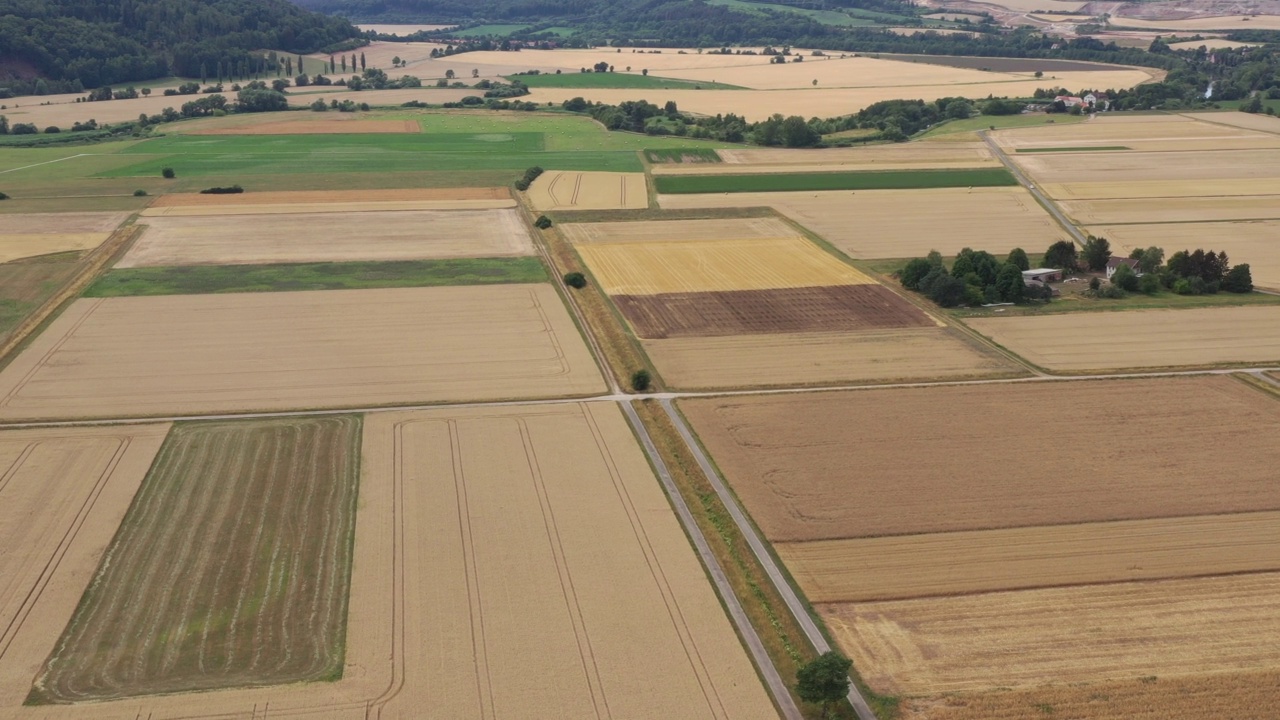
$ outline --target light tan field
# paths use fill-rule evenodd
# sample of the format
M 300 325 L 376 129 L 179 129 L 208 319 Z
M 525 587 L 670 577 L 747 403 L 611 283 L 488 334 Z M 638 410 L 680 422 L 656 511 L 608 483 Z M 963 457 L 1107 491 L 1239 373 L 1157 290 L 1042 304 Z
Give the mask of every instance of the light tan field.
M 1032 687 L 1048 682 L 1067 684 L 1154 676 L 1161 679 L 1189 675 L 1210 675 L 1278 668 L 1280 655 L 1272 639 L 1280 632 L 1280 574 L 1266 574 L 1018 591 L 948 598 L 818 606 L 817 610 L 869 685 L 880 692 L 924 694 Z
M 212 205 L 188 205 L 145 208 L 139 213 L 143 218 L 158 217 L 224 217 L 240 215 L 298 215 L 394 212 L 463 211 L 501 210 L 516 207 L 516 202 L 512 199 L 499 200 L 416 200 L 377 202 L 265 204 L 224 206 Z
M 240 215 L 217 217 L 149 217 L 144 221 L 148 227 L 117 266 L 122 268 L 155 266 L 411 260 L 441 258 L 522 256 L 534 254 L 532 239 L 515 210 L 358 212 L 340 214 Z
M 1223 197 L 1269 195 L 1280 195 L 1280 177 L 1249 179 L 1179 180 L 1148 180 L 1139 182 L 1097 181 L 1062 183 L 1045 183 L 1039 187 L 1052 197 L 1058 199 L 1192 198 L 1203 197 Z
M 985 0 L 981 4 L 992 5 L 997 7 L 1020 12 L 1042 12 L 1051 11 L 1074 12 L 1078 11 L 1089 3 L 1064 0 Z
M 368 204 L 381 202 L 511 200 L 510 192 L 507 188 L 491 187 L 473 188 L 408 188 L 364 190 L 274 191 L 262 191 L 228 195 L 218 195 L 194 193 L 179 193 L 162 195 L 152 202 L 151 208 L 175 206 L 214 206 L 220 208 L 231 208 L 245 206 L 307 204 L 340 205 L 348 203 L 359 204 Z
M 1061 372 L 1084 372 L 1108 369 L 1201 366 L 1228 364 L 1280 365 L 1280 306 L 1241 306 L 1176 310 L 1152 310 L 971 319 L 967 322 L 972 328 L 1037 365 Z
M 664 293 L 748 290 L 874 283 L 869 277 L 823 250 L 806 238 L 793 237 L 691 241 L 683 243 L 588 243 L 576 248 L 604 291 L 612 295 L 643 295 Z
M 445 45 L 427 42 L 401 42 L 375 41 L 352 52 L 334 54 L 334 58 L 339 64 L 339 70 L 335 73 L 328 73 L 328 54 L 316 53 L 306 56 L 306 71 L 313 74 L 321 70 L 327 75 L 341 76 L 339 56 L 363 53 L 368 66 L 382 69 L 392 77 L 398 77 L 402 74 L 410 74 L 425 78 L 426 76 L 416 72 L 425 68 L 416 66 L 429 64 L 431 51 L 435 49 L 444 50 Z M 402 68 L 392 69 L 392 60 L 395 56 L 406 62 Z M 459 71 L 457 76 L 464 77 L 463 72 Z M 455 62 L 461 58 L 454 57 Z M 443 77 L 443 72 L 438 76 Z
M 224 127 L 199 130 L 188 133 L 194 135 L 282 135 L 305 134 L 376 134 L 417 133 L 421 131 L 419 124 L 412 120 L 384 120 L 360 119 L 348 114 L 318 114 L 315 118 L 251 124 L 240 127 Z
M 1237 112 L 1189 113 L 1185 116 L 1207 123 L 1219 123 L 1246 129 L 1270 133 L 1280 133 L 1280 118 L 1268 115 Z
M 1078 14 L 1074 15 L 1044 14 L 1033 14 L 1029 17 L 1036 19 L 1054 23 L 1067 22 L 1086 22 L 1096 19 L 1096 16 Z
M 1145 20 L 1128 17 L 1112 16 L 1110 20 L 1111 24 L 1117 27 L 1128 27 L 1148 29 L 1175 30 L 1280 30 L 1280 16 L 1270 15 L 1231 15 L 1233 16 L 1209 17 L 1175 20 Z
M 1067 146 L 1071 147 L 1094 144 L 1125 145 L 1136 142 L 1182 142 L 1190 140 L 1207 140 L 1227 142 L 1234 138 L 1269 139 L 1249 129 L 1195 120 L 1185 115 L 1145 115 L 1129 117 L 1106 115 L 1082 123 L 1064 124 L 1048 124 L 994 131 L 991 135 L 1001 146 L 1008 149 Z M 1018 155 L 1019 160 L 1030 156 Z
M 1280 511 L 1052 526 L 777 544 L 773 545 L 809 600 L 814 603 L 855 602 L 1046 587 L 1217 575 L 1280 569 Z
M 905 190 L 829 191 L 814 193 L 749 193 L 669 195 L 658 196 L 662 208 L 734 207 L 769 206 L 817 234 L 853 258 L 904 258 L 924 255 L 934 248 L 945 255 L 953 255 L 965 247 L 982 247 L 993 253 L 1005 253 L 1015 247 L 1041 248 L 1068 236 L 1023 187 L 996 187 Z M 938 231 L 945 224 L 946 232 Z
M 0 711 L 11 718 L 21 705 L 35 676 L 77 606 L 83 592 L 120 523 L 169 428 L 167 424 L 114 427 L 0 431 L 0 539 L 0 631 Z
M 1160 223 L 1158 233 L 1170 232 L 1174 239 L 1188 231 L 1199 237 L 1190 244 L 1205 242 L 1210 237 L 1215 244 L 1223 236 L 1218 232 L 1204 233 L 1199 228 L 1182 230 L 1170 227 L 1168 223 L 1201 223 L 1214 220 L 1280 219 L 1280 198 L 1274 195 L 1254 195 L 1249 196 L 1214 196 L 1152 199 L 1140 198 L 1059 201 L 1060 208 L 1079 224 L 1093 226 L 1116 224 Z M 1111 238 L 1115 231 L 1095 227 L 1092 232 Z
M 781 542 L 978 530 L 1280 510 L 1280 496 L 1274 488 L 1275 468 L 1280 465 L 1280 402 L 1236 380 L 1218 375 L 1145 380 L 1033 382 L 991 386 L 961 386 L 685 400 L 679 405 L 767 538 Z M 1035 457 L 1035 467 L 996 472 L 979 458 L 990 458 L 995 437 L 1003 447 L 1024 448 Z M 1134 462 L 1133 443 L 1117 437 L 1118 428 L 1140 428 L 1147 438 L 1195 438 L 1194 442 L 1161 442 L 1157 460 Z M 1044 443 L 1046 428 L 1067 441 Z M 938 408 L 965 408 L 966 412 L 942 412 Z
M 1065 153 L 1020 154 L 1013 157 L 1018 165 L 1038 183 L 1135 182 L 1176 178 L 1182 182 L 1219 180 L 1270 179 L 1280 178 L 1280 148 L 1274 149 L 1254 149 L 1236 152 L 1206 151 L 1165 152 Z M 1244 194 L 1266 194 L 1253 189 Z
M 635 243 L 674 242 L 782 238 L 796 236 L 796 230 L 778 218 L 747 218 L 741 219 L 678 220 L 658 221 L 561 224 L 558 228 L 565 239 L 575 244 L 592 243 Z
M 0 419 L 111 417 L 381 405 L 590 394 L 605 390 L 601 374 L 554 289 L 549 284 L 398 289 L 79 299 L 0 374 Z
M 66 212 L 68 213 L 38 213 L 8 214 L 4 216 L 3 235 L 68 234 L 85 234 L 110 233 L 128 217 L 128 213 Z
M 132 488 L 108 486 L 94 510 L 114 508 L 81 531 L 9 650 L 0 654 L 0 713 L 21 720 L 104 720 L 250 717 L 268 706 L 274 715 L 311 718 L 506 717 L 524 720 L 552 717 L 676 717 L 756 720 L 777 717 L 617 406 L 590 403 L 519 409 L 450 409 L 370 415 L 366 420 L 344 671 L 340 680 L 61 706 L 22 707 L 36 669 L 55 644 L 112 533 L 132 496 Z M 50 503 L 43 478 L 74 477 L 46 463 L 30 486 L 29 510 L 48 514 Z M 150 460 L 126 457 L 135 489 Z M 5 502 L 0 517 L 16 516 L 25 507 Z M 33 525 L 24 517 L 14 542 L 28 537 Z
M 110 236 L 110 232 L 104 233 L 36 234 L 0 234 L 0 264 L 19 259 L 63 252 L 88 250 L 98 247 Z
M 430 32 L 447 29 L 456 26 L 450 25 L 428 24 L 358 24 L 358 28 L 366 32 L 371 31 L 382 34 L 406 36 L 422 31 Z
M 654 175 L 719 174 L 736 174 L 814 171 L 911 169 L 922 168 L 968 168 L 1000 165 L 983 143 L 957 142 L 953 143 L 915 143 L 875 146 L 860 148 L 833 148 L 818 150 L 763 149 L 747 150 L 730 149 L 718 151 L 724 162 L 720 163 L 655 165 L 652 170 Z
M 730 67 L 674 69 L 662 71 L 661 76 L 694 81 L 713 81 L 758 90 L 773 90 L 813 88 L 812 80 L 818 79 L 817 88 L 834 88 L 907 87 L 952 84 L 961 85 L 990 84 L 1027 79 L 1027 75 L 1002 72 L 985 72 L 974 69 L 857 56 L 841 57 L 833 55 L 822 57 L 807 57 L 801 62 L 771 64 L 772 56 L 742 56 L 738 64 Z
M 1215 250 L 1226 251 L 1234 264 L 1250 263 L 1254 285 L 1280 291 L 1280 219 L 1255 222 L 1218 222 L 1171 224 L 1099 226 L 1093 228 L 1093 232 L 1109 238 L 1115 246 L 1128 249 L 1158 245 L 1171 251 L 1212 245 Z M 1273 213 L 1280 199 L 1272 197 L 1273 203 L 1270 207 Z
M 640 173 L 548 171 L 539 176 L 530 187 L 528 191 L 529 200 L 537 210 L 545 211 L 556 210 L 639 209 L 649 207 L 645 175 Z
M 1227 40 L 1224 38 L 1208 38 L 1200 40 L 1191 40 L 1173 43 L 1169 43 L 1170 48 L 1176 50 L 1194 50 L 1200 47 L 1204 47 L 1209 50 L 1226 49 L 1232 49 L 1246 47 L 1257 47 L 1258 43 L 1247 43 Z
M 1017 369 L 995 356 L 978 350 L 942 327 L 850 333 L 803 333 L 714 337 L 687 337 L 641 341 L 667 386 L 684 390 L 890 382 L 895 380 L 950 379 L 1016 374 Z

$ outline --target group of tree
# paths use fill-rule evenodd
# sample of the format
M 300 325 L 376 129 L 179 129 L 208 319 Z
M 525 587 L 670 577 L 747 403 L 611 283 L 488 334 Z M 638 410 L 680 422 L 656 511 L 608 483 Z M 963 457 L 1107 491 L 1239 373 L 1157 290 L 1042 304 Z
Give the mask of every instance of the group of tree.
M 668 101 L 661 107 L 647 101 L 626 101 L 617 105 L 590 102 L 581 97 L 575 97 L 562 103 L 561 107 L 567 111 L 588 114 L 608 129 L 644 133 L 652 135 L 672 135 L 732 142 L 744 142 L 758 145 L 801 148 L 818 145 L 822 139 L 822 121 L 815 119 L 806 121 L 803 117 L 775 114 L 763 120 L 752 123 L 734 114 L 695 117 L 680 112 L 675 101 Z
M 1182 295 L 1212 294 L 1221 291 L 1247 293 L 1253 290 L 1250 265 L 1246 264 L 1231 266 L 1226 251 L 1216 252 L 1211 250 L 1179 251 L 1165 259 L 1165 251 L 1159 247 L 1135 248 L 1128 257 L 1136 268 L 1127 263 L 1118 264 L 1106 285 L 1097 276 L 1090 282 L 1090 290 L 1096 296 L 1106 298 L 1120 298 L 1130 291 L 1154 294 L 1167 290 Z M 1044 257 L 1044 266 L 1071 272 L 1083 271 L 1104 272 L 1113 256 L 1109 242 L 1106 238 L 1089 235 L 1080 251 L 1070 240 L 1058 241 L 1048 248 Z
M 1048 287 L 1039 284 L 1027 285 L 1021 273 L 1029 268 L 1029 258 L 1024 250 L 1015 247 L 1003 262 L 988 252 L 963 248 L 948 269 L 938 251 L 930 252 L 927 257 L 912 259 L 898 274 L 903 287 L 920 293 L 942 307 L 953 307 L 961 305 L 982 305 L 1000 303 L 1022 303 L 1034 300 L 1049 300 L 1053 293 Z

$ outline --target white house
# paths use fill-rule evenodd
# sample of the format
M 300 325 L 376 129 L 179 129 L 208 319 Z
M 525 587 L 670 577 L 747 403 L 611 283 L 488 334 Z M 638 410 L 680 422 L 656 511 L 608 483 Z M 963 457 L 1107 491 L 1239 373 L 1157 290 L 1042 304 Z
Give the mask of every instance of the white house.
M 1139 261 L 1135 259 L 1115 257 L 1113 256 L 1108 261 L 1106 269 L 1106 276 L 1109 281 L 1112 278 L 1118 268 L 1122 265 L 1127 265 L 1133 270 L 1136 275 L 1141 276 L 1142 274 L 1139 269 Z

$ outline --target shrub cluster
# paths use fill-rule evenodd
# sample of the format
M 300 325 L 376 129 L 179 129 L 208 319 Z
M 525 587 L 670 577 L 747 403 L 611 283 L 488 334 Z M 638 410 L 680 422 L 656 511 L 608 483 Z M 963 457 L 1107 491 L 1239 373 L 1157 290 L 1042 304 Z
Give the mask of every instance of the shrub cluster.
M 204 189 L 199 192 L 202 194 L 237 194 L 245 192 L 242 187 L 238 185 L 233 185 L 228 187 L 212 187 Z
M 533 166 L 526 170 L 522 178 L 516 181 L 515 185 L 518 190 L 523 191 L 527 190 L 534 180 L 545 171 L 539 166 Z
M 1026 286 L 1021 273 L 1030 266 L 1026 252 L 1019 248 L 1014 249 L 1003 263 L 988 252 L 965 248 L 958 255 L 949 270 L 943 263 L 941 255 L 935 251 L 925 258 L 912 259 L 900 272 L 899 278 L 905 288 L 919 292 L 940 306 L 981 305 L 1001 302 L 1018 303 L 1039 299 L 1049 300 L 1053 292 L 1046 286 Z

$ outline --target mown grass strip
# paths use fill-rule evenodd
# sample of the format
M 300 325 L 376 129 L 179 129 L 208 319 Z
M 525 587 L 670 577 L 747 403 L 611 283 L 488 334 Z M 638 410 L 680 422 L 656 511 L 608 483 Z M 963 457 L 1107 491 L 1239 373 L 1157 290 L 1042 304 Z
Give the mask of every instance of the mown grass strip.
M 1036 153 L 1075 152 L 1112 151 L 1116 151 L 1131 150 L 1132 148 L 1125 146 L 1075 146 L 1071 147 L 1026 148 L 1017 148 L 1014 152 L 1027 154 Z
M 778 174 L 658 176 L 653 179 L 659 193 L 669 194 L 852 190 L 1011 186 L 1018 182 L 1005 168 L 969 168 L 959 169 Z
M 91 286 L 84 294 L 88 297 L 105 297 L 350 289 L 360 289 L 545 282 L 548 276 L 541 262 L 535 257 L 454 259 L 403 261 L 130 268 L 112 270 Z

